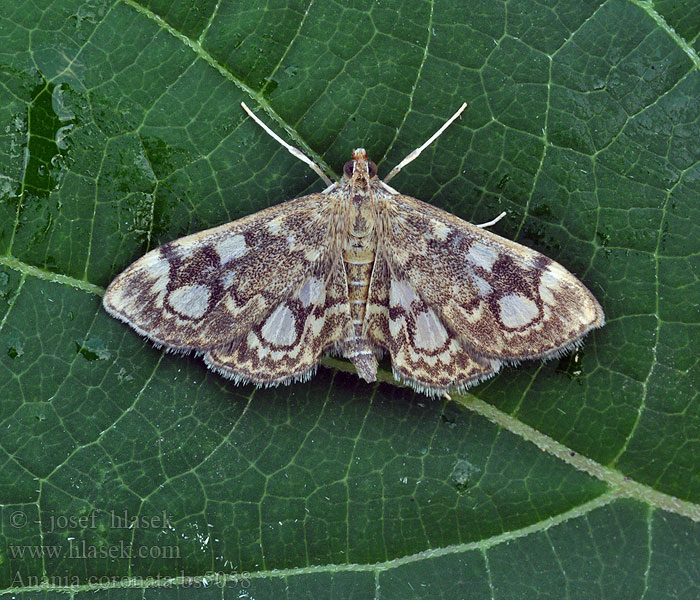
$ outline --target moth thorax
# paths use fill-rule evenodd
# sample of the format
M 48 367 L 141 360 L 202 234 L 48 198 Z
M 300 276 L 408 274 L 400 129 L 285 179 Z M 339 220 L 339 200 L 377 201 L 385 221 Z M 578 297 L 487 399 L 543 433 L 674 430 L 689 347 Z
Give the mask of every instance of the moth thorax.
M 361 193 L 355 193 L 352 201 L 350 205 L 350 236 L 357 238 L 363 238 L 373 233 L 375 220 L 373 211 L 370 202 L 369 196 Z

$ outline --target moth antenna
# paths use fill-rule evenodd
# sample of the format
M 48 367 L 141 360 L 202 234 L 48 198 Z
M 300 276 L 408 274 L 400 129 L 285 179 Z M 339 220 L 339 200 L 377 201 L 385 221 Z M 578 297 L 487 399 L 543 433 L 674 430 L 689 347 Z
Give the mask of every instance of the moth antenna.
M 496 217 L 490 221 L 480 224 L 476 225 L 477 227 L 482 228 L 490 227 L 498 222 L 506 216 L 506 211 L 503 211 Z
M 319 175 L 324 182 L 329 186 L 333 185 L 334 182 L 323 172 L 321 168 L 300 150 L 292 146 L 284 141 L 259 119 L 249 108 L 244 102 L 241 102 L 241 106 L 254 121 L 268 134 L 291 153 L 294 156 L 306 164 Z
M 466 101 L 425 143 L 418 148 L 414 150 L 397 165 L 394 167 L 383 181 L 387 182 L 397 174 L 401 171 L 400 170 L 418 157 L 426 147 L 430 145 L 436 138 L 440 136 L 449 125 L 456 120 L 467 107 Z

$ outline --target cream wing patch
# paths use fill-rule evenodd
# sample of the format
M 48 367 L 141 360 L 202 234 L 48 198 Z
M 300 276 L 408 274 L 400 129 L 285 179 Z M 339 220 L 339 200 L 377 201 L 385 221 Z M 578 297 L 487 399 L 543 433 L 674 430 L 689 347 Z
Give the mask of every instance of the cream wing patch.
M 240 258 L 248 252 L 248 248 L 245 240 L 245 236 L 241 234 L 236 234 L 223 237 L 214 245 L 215 249 L 219 256 L 222 263 L 226 263 Z
M 448 334 L 444 326 L 431 308 L 426 311 L 420 312 L 415 318 L 415 332 L 413 338 L 416 348 L 429 351 L 434 351 L 444 346 L 448 339 Z
M 299 299 L 303 306 L 307 307 L 311 304 L 315 304 L 322 300 L 322 293 L 324 293 L 324 283 L 317 277 L 309 277 L 302 287 L 299 292 Z
M 263 339 L 273 345 L 280 346 L 287 346 L 293 343 L 297 339 L 296 326 L 296 318 L 290 307 L 285 304 L 280 304 L 265 321 L 261 329 L 261 334 Z
M 528 297 L 518 294 L 507 294 L 498 298 L 499 314 L 500 320 L 506 327 L 514 329 L 525 327 L 534 321 L 539 316 L 540 311 L 535 302 Z
M 169 295 L 168 300 L 172 308 L 179 314 L 188 318 L 199 319 L 208 311 L 211 294 L 209 288 L 205 285 L 195 284 L 193 285 L 185 285 L 171 291 Z
M 475 266 L 489 272 L 492 270 L 494 263 L 498 260 L 499 254 L 497 250 L 477 241 L 470 246 L 468 250 L 468 260 Z

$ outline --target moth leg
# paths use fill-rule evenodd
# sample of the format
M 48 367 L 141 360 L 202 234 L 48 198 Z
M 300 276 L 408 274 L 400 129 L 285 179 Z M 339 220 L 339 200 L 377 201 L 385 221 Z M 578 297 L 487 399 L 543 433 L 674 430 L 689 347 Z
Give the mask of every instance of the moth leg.
M 480 224 L 476 225 L 476 227 L 482 228 L 486 228 L 491 226 L 495 224 L 505 217 L 507 213 L 503 211 L 495 218 L 490 221 Z

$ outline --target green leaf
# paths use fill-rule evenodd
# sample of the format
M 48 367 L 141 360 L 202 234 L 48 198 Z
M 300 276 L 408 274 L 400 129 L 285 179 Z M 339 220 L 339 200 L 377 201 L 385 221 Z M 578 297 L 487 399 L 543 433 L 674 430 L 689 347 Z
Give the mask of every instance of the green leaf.
M 557 3 L 452 1 L 321 2 L 66 0 L 56 3 L 3 3 L 0 12 L 0 468 L 0 589 L 21 598 L 77 596 L 164 597 L 187 595 L 266 598 L 464 598 L 469 597 L 694 598 L 700 595 L 700 354 L 697 349 L 700 318 L 700 111 L 700 12 L 684 1 L 566 0 Z M 385 365 L 384 382 L 371 387 L 358 380 L 343 361 L 329 361 L 309 383 L 267 390 L 236 386 L 206 370 L 200 359 L 162 353 L 101 309 L 101 294 L 110 280 L 133 260 L 159 244 L 323 187 L 316 176 L 260 130 L 238 107 L 243 99 L 279 132 L 337 174 L 354 147 L 365 146 L 383 175 L 467 100 L 470 109 L 392 182 L 392 186 L 477 223 L 509 211 L 493 230 L 548 254 L 580 277 L 601 301 L 609 322 L 570 357 L 512 368 L 452 401 L 429 400 L 393 384 Z

